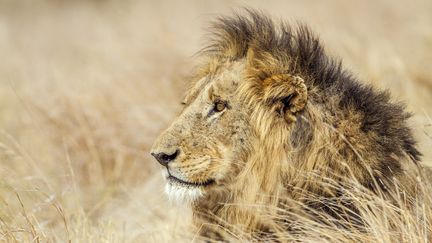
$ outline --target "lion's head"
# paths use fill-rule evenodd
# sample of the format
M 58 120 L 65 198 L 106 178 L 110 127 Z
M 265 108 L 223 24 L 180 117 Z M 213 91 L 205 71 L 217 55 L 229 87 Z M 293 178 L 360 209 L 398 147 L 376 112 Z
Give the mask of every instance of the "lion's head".
M 265 137 L 256 126 L 252 121 L 266 113 L 271 113 L 279 124 L 273 124 L 288 129 L 295 119 L 295 114 L 304 108 L 306 101 L 306 89 L 301 78 L 281 73 L 271 75 L 262 80 L 252 73 L 252 60 L 243 59 L 235 60 L 221 58 L 209 65 L 207 70 L 199 79 L 189 91 L 183 102 L 185 108 L 167 130 L 162 133 L 154 144 L 152 150 L 152 154 L 162 165 L 166 167 L 168 180 L 167 191 L 172 196 L 190 199 L 194 199 L 211 191 L 221 189 L 231 183 L 243 168 L 251 151 L 255 149 L 253 145 L 259 143 L 259 139 Z M 251 103 L 251 95 L 258 95 L 260 99 Z M 270 125 L 267 129 L 272 129 Z

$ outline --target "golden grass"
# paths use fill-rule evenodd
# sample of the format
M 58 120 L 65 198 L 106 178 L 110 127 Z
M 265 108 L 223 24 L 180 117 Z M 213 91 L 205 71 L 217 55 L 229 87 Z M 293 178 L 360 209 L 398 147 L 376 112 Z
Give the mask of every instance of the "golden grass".
M 194 63 L 193 53 L 199 49 L 206 24 L 213 18 L 247 3 L 231 1 L 179 1 L 175 2 L 137 1 L 19 1 L 5 0 L 0 2 L 0 116 L 0 241 L 15 242 L 151 242 L 190 241 L 198 238 L 188 229 L 189 213 L 188 208 L 168 203 L 162 191 L 163 183 L 157 164 L 149 157 L 148 150 L 157 134 L 169 123 L 179 110 L 179 104 L 185 81 Z M 415 114 L 412 121 L 426 164 L 432 164 L 432 73 L 430 67 L 432 60 L 432 2 L 426 0 L 406 1 L 363 1 L 355 3 L 333 0 L 324 2 L 296 1 L 248 1 L 247 6 L 260 8 L 275 16 L 294 21 L 298 19 L 308 23 L 320 34 L 330 53 L 343 58 L 345 64 L 363 79 L 381 88 L 389 88 L 397 99 L 406 101 L 408 109 Z M 304 220 L 298 227 L 304 228 L 304 235 L 283 235 L 287 240 L 324 241 L 427 242 L 430 237 L 431 193 L 420 199 L 415 209 L 407 209 L 403 203 L 392 205 L 381 198 L 360 190 L 351 195 L 361 207 L 368 223 L 367 233 L 356 231 L 350 232 Z M 236 235 L 238 240 L 247 239 L 247 235 Z M 396 194 L 399 203 L 404 201 Z

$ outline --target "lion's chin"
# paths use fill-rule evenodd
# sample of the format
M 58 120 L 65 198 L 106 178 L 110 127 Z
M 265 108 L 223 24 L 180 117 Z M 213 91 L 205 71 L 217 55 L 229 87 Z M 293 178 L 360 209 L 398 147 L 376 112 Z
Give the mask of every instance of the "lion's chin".
M 204 196 L 204 192 L 203 188 L 199 187 L 194 187 L 186 186 L 176 183 L 169 181 L 168 181 L 165 187 L 165 191 L 168 196 L 169 200 L 173 202 L 184 203 L 191 203 L 195 201 Z

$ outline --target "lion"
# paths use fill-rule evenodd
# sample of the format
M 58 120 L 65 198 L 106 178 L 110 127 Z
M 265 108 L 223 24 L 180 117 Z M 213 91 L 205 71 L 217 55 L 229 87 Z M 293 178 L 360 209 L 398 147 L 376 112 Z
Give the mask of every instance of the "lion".
M 272 235 L 281 230 L 289 230 L 289 223 L 276 222 L 260 216 L 257 209 L 249 205 L 262 205 L 259 211 L 278 216 L 281 207 L 295 210 L 295 206 L 286 202 L 298 201 L 310 208 L 323 211 L 338 219 L 358 220 L 355 207 L 346 206 L 344 210 L 334 205 L 350 205 L 344 201 L 343 178 L 349 178 L 368 190 L 385 195 L 396 190 L 403 190 L 408 195 L 415 195 L 421 155 L 416 146 L 416 142 L 407 123 L 410 115 L 401 104 L 392 102 L 388 91 L 378 90 L 357 80 L 354 76 L 343 68 L 340 61 L 327 55 L 318 37 L 305 25 L 299 24 L 294 27 L 282 22 L 278 23 L 263 13 L 248 10 L 246 15 L 237 14 L 219 18 L 211 28 L 211 42 L 199 53 L 203 60 L 182 103 L 184 107 L 179 116 L 154 142 L 151 153 L 164 168 L 167 180 L 166 191 L 172 200 L 183 201 L 192 206 L 195 222 L 203 236 L 219 240 L 237 229 L 261 235 Z M 329 178 L 337 184 L 332 187 L 323 186 Z M 315 201 L 306 195 L 315 195 L 320 201 Z M 346 213 L 346 207 L 353 213 Z M 223 233 L 217 228 L 224 228 Z

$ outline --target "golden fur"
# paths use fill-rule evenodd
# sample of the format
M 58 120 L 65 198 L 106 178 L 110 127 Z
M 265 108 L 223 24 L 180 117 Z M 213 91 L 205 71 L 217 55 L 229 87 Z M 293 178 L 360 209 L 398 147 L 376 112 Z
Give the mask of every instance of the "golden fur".
M 355 181 L 368 190 L 385 194 L 390 191 L 401 190 L 409 196 L 415 195 L 420 156 L 406 121 L 409 116 L 399 104 L 390 103 L 388 94 L 361 84 L 340 67 L 340 63 L 326 56 L 318 40 L 307 28 L 302 26 L 293 31 L 287 24 L 275 25 L 271 19 L 250 10 L 248 15 L 219 19 L 213 27 L 213 42 L 202 52 L 206 62 L 198 73 L 196 81 L 184 100 L 185 108 L 176 120 L 155 142 L 151 152 L 166 166 L 168 173 L 168 193 L 178 199 L 186 199 L 192 205 L 196 224 L 200 229 L 200 234 L 213 239 L 223 239 L 242 232 L 247 232 L 268 237 L 277 237 L 279 231 L 293 230 L 286 212 L 309 212 L 322 211 L 338 220 L 347 221 L 361 227 L 361 216 L 344 196 L 346 181 Z M 165 160 L 160 158 L 160 154 L 168 156 Z

